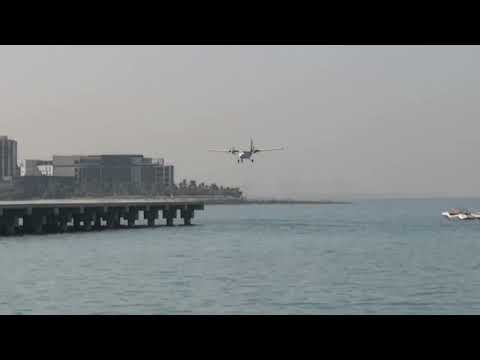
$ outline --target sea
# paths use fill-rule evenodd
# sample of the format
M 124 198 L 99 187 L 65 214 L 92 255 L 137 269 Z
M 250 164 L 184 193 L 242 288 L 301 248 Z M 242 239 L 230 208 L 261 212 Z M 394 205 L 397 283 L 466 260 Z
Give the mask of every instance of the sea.
M 360 200 L 347 204 L 303 205 L 298 204 L 272 205 L 207 205 L 204 211 L 196 211 L 192 226 L 183 226 L 178 218 L 177 226 L 44 235 L 29 235 L 0 238 L 0 314 L 308 314 L 480 314 L 480 221 L 452 221 L 441 216 L 442 211 L 456 207 L 480 210 L 480 199 L 390 199 L 386 200 Z

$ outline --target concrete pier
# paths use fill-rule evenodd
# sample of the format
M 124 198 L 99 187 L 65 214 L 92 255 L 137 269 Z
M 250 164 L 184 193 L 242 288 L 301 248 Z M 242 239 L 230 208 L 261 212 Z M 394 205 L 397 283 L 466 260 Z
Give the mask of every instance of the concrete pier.
M 121 220 L 127 223 L 127 228 L 133 228 L 142 225 L 137 225 L 140 219 L 139 213 L 143 212 L 144 226 L 153 227 L 158 219 L 160 210 L 166 226 L 173 226 L 178 212 L 183 220 L 184 225 L 191 225 L 195 210 L 204 210 L 204 202 L 193 200 L 189 201 L 184 199 L 148 200 L 125 200 L 81 199 L 79 200 L 47 200 L 25 201 L 0 201 L 0 235 L 59 233 L 70 231 L 85 231 L 100 230 L 106 228 L 115 229 L 122 228 Z

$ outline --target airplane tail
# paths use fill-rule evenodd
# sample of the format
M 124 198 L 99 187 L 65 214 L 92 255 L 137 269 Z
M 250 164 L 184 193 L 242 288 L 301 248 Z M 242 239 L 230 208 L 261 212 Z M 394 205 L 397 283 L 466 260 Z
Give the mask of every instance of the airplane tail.
M 250 150 L 252 154 L 254 151 L 254 145 L 252 137 L 250 140 Z

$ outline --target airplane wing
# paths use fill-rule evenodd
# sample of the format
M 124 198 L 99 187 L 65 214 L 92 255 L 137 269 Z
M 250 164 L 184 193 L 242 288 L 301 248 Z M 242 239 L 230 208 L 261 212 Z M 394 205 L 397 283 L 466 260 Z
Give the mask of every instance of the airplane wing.
M 231 149 L 227 150 L 207 150 L 210 152 L 218 152 L 227 153 L 231 153 L 233 154 L 238 153 L 238 150 L 234 149 Z
M 284 149 L 282 146 L 281 148 L 277 148 L 265 149 L 255 149 L 255 153 L 259 152 L 270 151 L 277 151 L 284 150 Z

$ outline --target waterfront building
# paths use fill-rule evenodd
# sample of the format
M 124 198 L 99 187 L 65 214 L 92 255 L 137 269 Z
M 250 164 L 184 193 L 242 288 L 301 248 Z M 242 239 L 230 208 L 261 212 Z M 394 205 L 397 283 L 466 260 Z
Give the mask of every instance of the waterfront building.
M 22 176 L 53 176 L 53 165 L 52 161 L 38 160 L 28 159 L 24 161 L 24 165 L 22 171 Z
M 173 185 L 174 181 L 173 165 L 166 165 L 163 159 L 155 160 L 136 154 L 129 154 L 125 155 L 95 155 L 83 156 L 79 155 L 63 156 L 54 155 L 53 160 L 53 175 L 57 176 L 74 178 L 81 192 L 91 193 L 128 194 L 160 191 L 165 187 Z
M 0 136 L 0 181 L 12 181 L 15 177 L 19 176 L 19 168 L 17 162 L 17 141 L 10 139 L 6 136 Z

